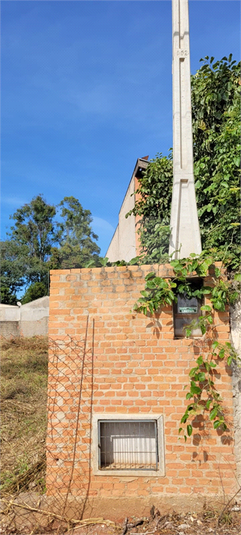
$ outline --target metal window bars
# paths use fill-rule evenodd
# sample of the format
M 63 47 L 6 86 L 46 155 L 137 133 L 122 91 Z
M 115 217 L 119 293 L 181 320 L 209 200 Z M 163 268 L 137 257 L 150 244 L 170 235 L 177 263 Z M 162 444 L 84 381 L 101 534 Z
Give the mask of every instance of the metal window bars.
M 158 456 L 157 421 L 153 419 L 151 420 L 116 420 L 98 420 L 98 437 L 99 459 L 99 469 L 104 470 L 158 470 Z

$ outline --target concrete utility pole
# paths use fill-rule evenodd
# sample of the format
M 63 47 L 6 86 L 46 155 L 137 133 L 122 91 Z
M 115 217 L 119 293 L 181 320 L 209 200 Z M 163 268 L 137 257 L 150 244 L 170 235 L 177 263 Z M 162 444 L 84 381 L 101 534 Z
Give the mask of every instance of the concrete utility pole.
M 188 4 L 188 0 L 172 0 L 173 64 L 173 179 L 173 186 L 171 216 L 171 233 L 169 247 L 169 255 L 175 251 L 173 258 L 183 258 L 188 256 L 192 253 L 201 254 L 201 242 L 195 193 L 193 166 L 193 149 L 191 103 L 190 64 L 189 23 Z

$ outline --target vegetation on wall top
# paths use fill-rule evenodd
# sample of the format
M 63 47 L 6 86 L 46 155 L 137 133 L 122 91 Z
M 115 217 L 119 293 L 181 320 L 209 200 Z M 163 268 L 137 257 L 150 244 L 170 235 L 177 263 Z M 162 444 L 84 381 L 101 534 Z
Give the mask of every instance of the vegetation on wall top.
M 240 64 L 233 60 L 231 55 L 215 62 L 213 57 L 201 60 L 202 66 L 191 79 L 192 93 L 193 141 L 195 186 L 202 245 L 203 248 L 217 260 L 221 260 L 234 271 L 239 268 L 241 251 L 240 242 L 240 135 L 241 131 L 240 120 Z M 170 215 L 173 174 L 172 165 L 172 153 L 167 157 L 158 154 L 156 158 L 150 162 L 140 181 L 138 191 L 139 197 L 133 210 L 129 212 L 127 216 L 132 213 L 141 216 L 140 231 L 140 240 L 146 263 L 167 261 L 170 229 Z

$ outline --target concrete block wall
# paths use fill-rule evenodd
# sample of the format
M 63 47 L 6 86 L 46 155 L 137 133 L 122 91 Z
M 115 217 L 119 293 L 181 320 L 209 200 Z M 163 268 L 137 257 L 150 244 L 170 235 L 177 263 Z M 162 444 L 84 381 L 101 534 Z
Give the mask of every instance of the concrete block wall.
M 48 334 L 49 301 L 49 296 L 40 298 L 21 306 L 15 306 L 0 304 L 0 335 L 6 338 L 10 338 L 18 336 L 28 337 L 37 336 L 47 336 Z
M 231 432 L 222 434 L 215 432 L 210 424 L 204 432 L 198 421 L 194 426 L 194 434 L 186 443 L 179 439 L 178 430 L 186 405 L 184 386 L 188 383 L 188 373 L 199 353 L 198 343 L 193 348 L 193 340 L 174 339 L 172 307 L 166 307 L 156 319 L 130 312 L 144 287 L 145 274 L 154 270 L 162 276 L 171 277 L 172 273 L 170 266 L 129 266 L 88 269 L 74 269 L 51 272 L 51 279 L 49 331 L 50 338 L 63 347 L 67 336 L 77 341 L 84 337 L 87 316 L 95 321 L 93 421 L 99 413 L 118 419 L 118 415 L 156 417 L 162 417 L 164 429 L 164 474 L 142 475 L 114 475 L 96 474 L 93 466 L 97 445 L 92 442 L 91 478 L 89 496 L 101 498 L 159 496 L 166 497 L 179 496 L 185 499 L 189 496 L 209 496 L 232 495 L 237 485 L 235 477 L 236 466 L 233 441 L 232 418 L 233 410 L 231 372 L 221 361 L 221 372 L 217 382 L 227 408 Z M 55 374 L 50 374 L 49 393 L 56 393 L 56 385 L 65 392 L 64 397 L 57 394 L 51 407 L 51 417 L 55 422 L 54 432 L 49 433 L 47 441 L 47 486 L 49 494 L 66 491 L 68 472 L 71 468 L 67 449 L 74 441 L 72 420 L 77 412 L 77 387 L 70 382 L 78 364 L 69 350 Z M 86 462 L 84 455 L 89 441 L 85 422 L 81 419 L 78 434 L 75 473 L 80 473 Z M 229 315 L 228 311 L 214 314 L 218 339 L 221 343 L 229 340 Z M 77 494 L 81 493 L 81 479 L 74 475 L 71 489 Z M 87 349 L 92 347 L 91 333 L 87 343 Z

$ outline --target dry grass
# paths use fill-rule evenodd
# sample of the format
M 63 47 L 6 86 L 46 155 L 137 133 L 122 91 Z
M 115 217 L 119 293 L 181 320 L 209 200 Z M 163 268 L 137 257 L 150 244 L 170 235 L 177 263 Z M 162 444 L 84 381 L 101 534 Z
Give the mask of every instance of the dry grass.
M 27 488 L 44 489 L 44 461 L 46 426 L 47 368 L 47 358 L 48 346 L 47 339 L 42 337 L 35 337 L 27 339 L 20 338 L 9 340 L 1 340 L 1 410 L 2 414 L 1 437 L 1 460 L 2 482 L 1 489 L 3 493 L 13 493 Z

